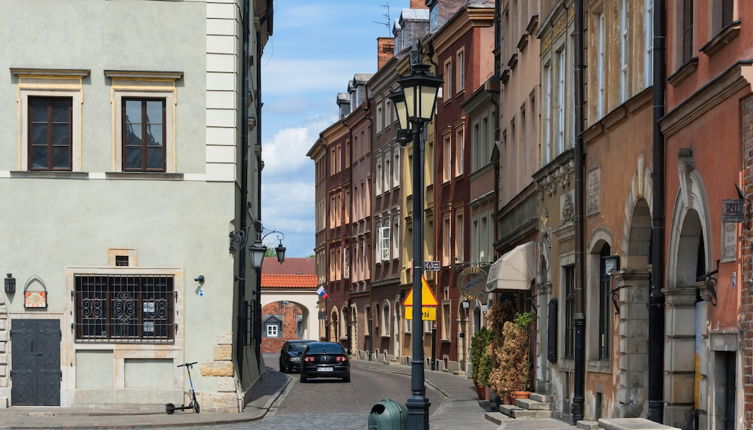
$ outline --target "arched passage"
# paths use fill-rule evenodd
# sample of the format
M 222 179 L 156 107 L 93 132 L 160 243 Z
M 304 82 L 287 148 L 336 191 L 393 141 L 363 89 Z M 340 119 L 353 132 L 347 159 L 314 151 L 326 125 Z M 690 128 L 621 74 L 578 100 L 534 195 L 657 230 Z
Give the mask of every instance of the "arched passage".
M 305 339 L 308 333 L 309 310 L 300 303 L 284 300 L 280 300 L 266 304 L 262 308 L 262 337 L 261 348 L 263 353 L 277 353 L 284 342 L 293 339 Z

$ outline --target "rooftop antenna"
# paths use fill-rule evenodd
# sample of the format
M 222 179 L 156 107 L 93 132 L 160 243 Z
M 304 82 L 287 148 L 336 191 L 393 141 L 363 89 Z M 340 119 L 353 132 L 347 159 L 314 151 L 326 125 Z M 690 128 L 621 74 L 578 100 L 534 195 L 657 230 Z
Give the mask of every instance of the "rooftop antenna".
M 372 21 L 372 22 L 377 24 L 384 25 L 387 29 L 388 36 L 389 35 L 391 35 L 391 18 L 389 0 L 385 0 L 385 4 L 381 5 L 381 7 L 386 10 L 382 16 L 384 19 L 385 17 L 385 21 Z

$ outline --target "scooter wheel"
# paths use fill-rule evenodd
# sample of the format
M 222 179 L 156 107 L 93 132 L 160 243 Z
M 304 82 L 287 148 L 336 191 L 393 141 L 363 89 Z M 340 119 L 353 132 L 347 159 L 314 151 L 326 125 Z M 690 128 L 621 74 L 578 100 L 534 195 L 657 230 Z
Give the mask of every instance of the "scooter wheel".
M 197 414 L 200 413 L 200 407 L 199 403 L 195 400 L 194 399 L 193 405 L 193 409 Z
M 165 410 L 166 414 L 170 415 L 174 413 L 175 409 L 175 405 L 171 403 L 167 403 L 165 406 Z

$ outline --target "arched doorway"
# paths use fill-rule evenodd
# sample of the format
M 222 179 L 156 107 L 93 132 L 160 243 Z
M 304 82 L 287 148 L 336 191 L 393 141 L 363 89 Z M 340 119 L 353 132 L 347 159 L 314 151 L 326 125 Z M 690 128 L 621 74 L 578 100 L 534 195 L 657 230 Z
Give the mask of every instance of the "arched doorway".
M 329 335 L 329 342 L 338 342 L 341 336 L 340 329 L 340 320 L 337 309 L 333 309 L 331 315 Z
M 470 333 L 469 326 L 468 309 L 464 307 L 467 303 L 468 307 L 471 303 L 467 300 L 461 300 L 458 306 L 458 324 L 459 338 L 457 344 L 457 359 L 460 369 L 465 370 L 469 354 L 470 356 Z
M 400 345 L 401 331 L 401 309 L 400 302 L 396 300 L 394 303 L 394 312 L 393 329 L 392 333 L 393 342 L 392 351 L 394 355 L 394 359 L 398 360 L 401 353 Z
M 309 312 L 307 308 L 300 303 L 284 300 L 280 300 L 265 305 L 262 309 L 262 337 L 261 348 L 263 353 L 278 353 L 282 345 L 286 340 L 297 339 L 306 339 L 308 334 L 308 322 Z

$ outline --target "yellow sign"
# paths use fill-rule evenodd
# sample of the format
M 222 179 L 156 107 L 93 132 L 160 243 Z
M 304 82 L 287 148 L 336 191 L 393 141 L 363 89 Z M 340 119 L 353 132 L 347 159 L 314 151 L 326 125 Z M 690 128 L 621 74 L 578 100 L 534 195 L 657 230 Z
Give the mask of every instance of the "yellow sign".
M 436 321 L 436 307 L 422 307 L 422 320 L 429 321 Z M 405 306 L 405 319 L 409 320 L 413 320 L 413 306 Z
M 435 296 L 429 287 L 426 280 L 422 276 L 422 288 L 421 295 L 422 307 L 433 306 L 438 306 L 438 302 Z M 402 304 L 405 306 L 413 306 L 413 289 L 411 288 L 408 295 Z

